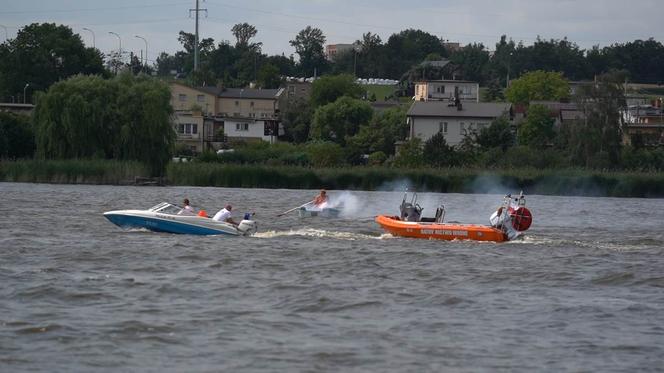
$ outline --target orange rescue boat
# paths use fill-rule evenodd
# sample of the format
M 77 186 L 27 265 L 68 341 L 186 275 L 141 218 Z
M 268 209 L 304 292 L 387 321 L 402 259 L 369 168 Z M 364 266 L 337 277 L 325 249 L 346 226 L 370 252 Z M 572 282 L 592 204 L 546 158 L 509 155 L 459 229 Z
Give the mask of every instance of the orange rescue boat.
M 417 197 L 415 192 L 410 202 L 406 201 L 407 195 L 405 195 L 400 208 L 401 216 L 393 216 L 379 215 L 374 219 L 384 230 L 395 236 L 430 239 L 451 240 L 469 240 L 499 242 L 509 241 L 522 236 L 523 232 L 529 228 L 532 222 L 532 215 L 525 205 L 525 198 L 522 193 L 514 199 L 509 195 L 505 196 L 503 204 L 490 218 L 491 226 L 484 225 L 449 223 L 443 223 L 445 210 L 442 205 L 438 208 L 434 218 L 421 217 L 422 208 L 417 204 Z
M 394 236 L 398 236 L 416 238 L 449 240 L 466 240 L 489 241 L 499 242 L 508 241 L 508 237 L 506 233 L 499 229 L 488 226 L 468 224 L 444 224 L 424 222 L 417 222 L 403 221 L 397 216 L 390 216 L 378 215 L 375 220 L 383 229 Z

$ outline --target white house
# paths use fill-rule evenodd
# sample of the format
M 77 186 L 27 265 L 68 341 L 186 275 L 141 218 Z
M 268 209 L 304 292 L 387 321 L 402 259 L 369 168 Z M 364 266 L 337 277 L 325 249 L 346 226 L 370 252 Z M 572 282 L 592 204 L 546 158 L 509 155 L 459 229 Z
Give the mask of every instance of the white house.
M 407 119 L 410 129 L 409 138 L 418 138 L 425 142 L 439 132 L 443 133 L 448 144 L 453 146 L 460 144 L 464 137 L 474 131 L 478 131 L 488 126 L 496 119 L 502 116 L 507 116 L 511 119 L 511 103 L 485 103 L 463 102 L 456 106 L 453 102 L 433 101 L 415 101 L 407 113 Z
M 232 140 L 261 140 L 269 142 L 274 142 L 279 134 L 278 119 L 279 102 L 284 90 L 283 88 L 277 89 L 227 88 L 218 93 L 218 116 L 223 118 L 225 136 Z

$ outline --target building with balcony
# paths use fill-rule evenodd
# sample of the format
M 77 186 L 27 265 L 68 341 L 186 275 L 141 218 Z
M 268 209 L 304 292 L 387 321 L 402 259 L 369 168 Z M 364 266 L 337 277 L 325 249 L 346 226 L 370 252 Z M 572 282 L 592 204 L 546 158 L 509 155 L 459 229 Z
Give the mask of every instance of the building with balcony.
M 174 109 L 174 127 L 177 134 L 177 143 L 185 145 L 188 149 L 196 153 L 206 150 L 217 150 L 229 141 L 233 140 L 274 142 L 280 131 L 278 119 L 279 105 L 284 89 L 229 88 L 217 87 L 192 87 L 179 83 L 171 83 L 171 104 Z
M 424 81 L 416 82 L 414 96 L 415 101 L 454 101 L 456 96 L 462 101 L 467 102 L 479 102 L 479 83 L 469 81 L 457 80 L 432 80 L 430 81 Z
M 656 101 L 651 105 L 630 105 L 623 113 L 623 143 L 627 144 L 643 146 L 657 146 L 664 145 L 664 107 L 662 107 L 662 99 Z
M 223 118 L 225 136 L 230 140 L 243 140 L 254 141 L 258 140 L 274 142 L 279 134 L 279 129 L 274 127 L 278 121 L 279 101 L 284 91 L 284 88 L 276 89 L 229 88 L 221 91 L 218 95 L 218 102 L 219 108 L 218 117 Z

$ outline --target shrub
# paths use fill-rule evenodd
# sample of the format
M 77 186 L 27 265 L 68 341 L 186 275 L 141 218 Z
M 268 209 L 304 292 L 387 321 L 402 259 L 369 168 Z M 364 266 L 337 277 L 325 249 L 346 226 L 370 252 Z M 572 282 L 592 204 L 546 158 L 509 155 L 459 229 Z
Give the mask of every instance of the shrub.
M 380 151 L 376 151 L 378 152 L 371 153 L 368 157 L 367 161 L 369 165 L 382 165 L 387 160 L 387 156 L 384 152 Z
M 337 167 L 344 164 L 344 150 L 340 145 L 330 142 L 314 142 L 307 145 L 307 152 L 311 161 L 312 166 L 317 167 Z

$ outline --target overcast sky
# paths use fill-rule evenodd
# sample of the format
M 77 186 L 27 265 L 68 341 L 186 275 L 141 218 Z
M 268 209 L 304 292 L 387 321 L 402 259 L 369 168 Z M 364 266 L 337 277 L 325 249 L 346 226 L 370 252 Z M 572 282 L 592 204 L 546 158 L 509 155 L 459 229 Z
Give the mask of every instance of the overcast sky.
M 546 39 L 567 37 L 584 48 L 598 44 L 602 46 L 652 37 L 660 42 L 664 41 L 664 0 L 459 0 L 455 1 L 443 0 L 217 0 L 201 1 L 201 8 L 207 8 L 207 18 L 203 12 L 200 24 L 201 37 L 212 37 L 216 42 L 234 39 L 230 31 L 234 23 L 247 22 L 256 26 L 259 31 L 255 40 L 263 43 L 263 51 L 268 54 L 295 53 L 289 42 L 300 30 L 309 25 L 322 29 L 329 43 L 351 43 L 368 31 L 379 34 L 384 42 L 393 33 L 409 28 L 421 29 L 446 39 L 463 43 L 480 42 L 492 49 L 502 33 L 530 45 L 538 35 Z M 118 38 L 108 32 L 115 32 L 121 36 L 123 49 L 137 52 L 144 48 L 144 42 L 134 36 L 139 35 L 147 39 L 150 60 L 154 60 L 160 51 L 172 53 L 181 49 L 176 37 L 180 30 L 194 32 L 194 19 L 189 16 L 189 9 L 194 7 L 195 0 L 0 0 L 0 25 L 7 27 L 8 37 L 13 38 L 20 27 L 33 22 L 52 22 L 68 25 L 81 36 L 87 45 L 93 45 L 92 34 L 82 28 L 90 28 L 95 34 L 96 47 L 105 52 L 118 48 Z M 4 30 L 0 26 L 0 40 L 4 40 Z

